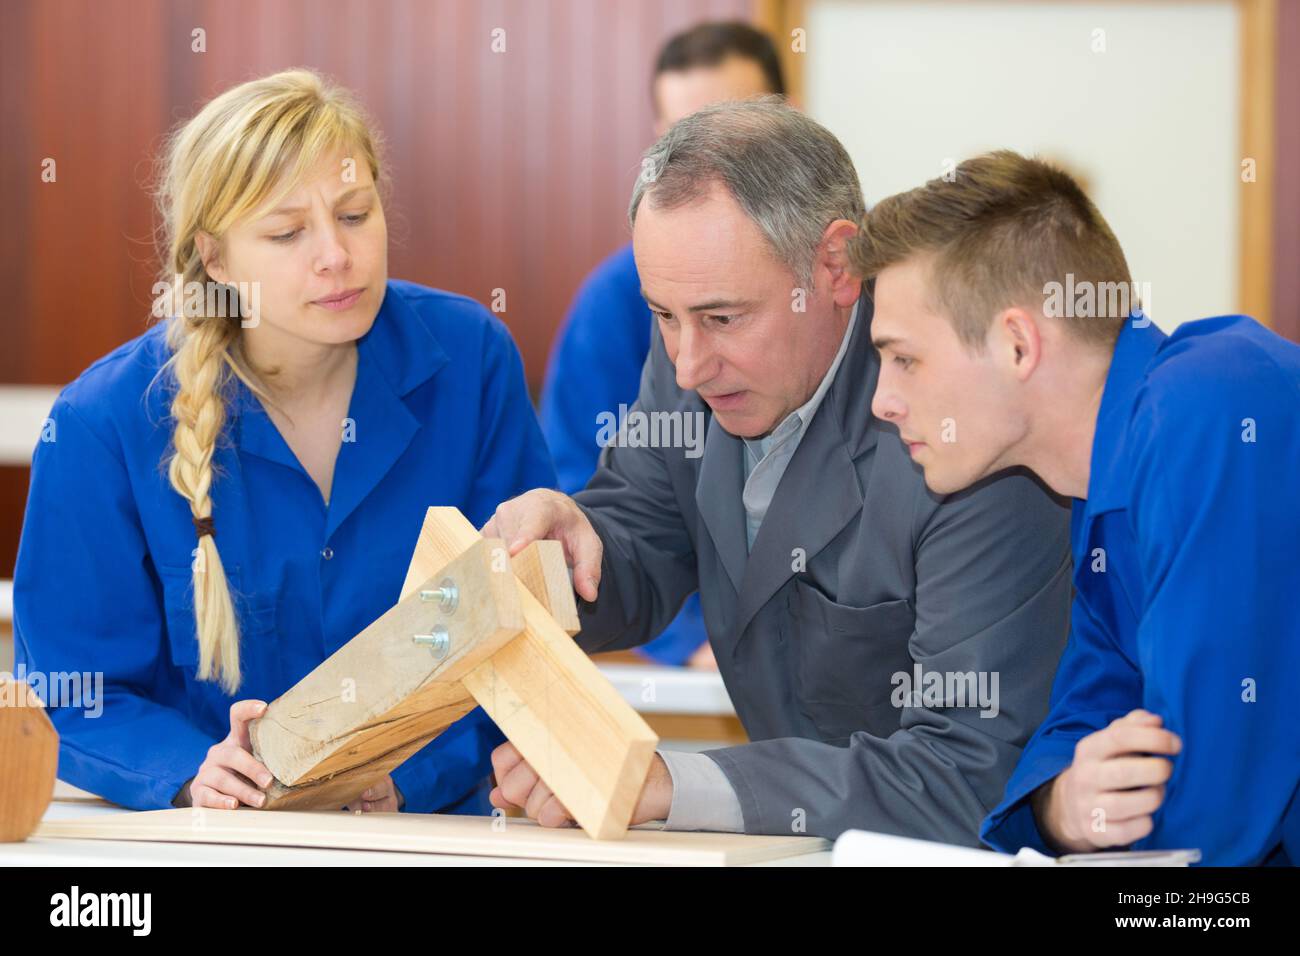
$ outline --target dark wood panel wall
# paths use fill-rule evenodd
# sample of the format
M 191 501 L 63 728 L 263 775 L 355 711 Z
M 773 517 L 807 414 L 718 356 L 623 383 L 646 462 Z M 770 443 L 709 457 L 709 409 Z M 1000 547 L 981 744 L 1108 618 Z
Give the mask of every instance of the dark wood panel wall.
M 640 153 L 654 137 L 648 78 L 657 48 L 669 34 L 706 18 L 750 18 L 753 0 L 0 0 L 0 188 L 5 221 L 0 231 L 0 383 L 63 385 L 99 356 L 145 329 L 157 267 L 148 186 L 157 149 L 166 132 L 216 93 L 235 83 L 289 67 L 309 65 L 356 91 L 385 136 L 394 191 L 391 207 L 390 273 L 490 302 L 495 288 L 506 290 L 505 319 L 523 353 L 530 384 L 540 384 L 550 343 L 577 283 L 598 260 L 627 239 L 625 209 Z M 0 577 L 11 575 L 26 482 L 21 469 L 7 469 L 0 487 Z M 205 30 L 206 53 L 193 52 L 192 30 Z M 42 162 L 54 159 L 57 181 L 42 182 Z M 493 30 L 504 29 L 505 52 L 493 52 Z
M 102 353 L 144 328 L 155 274 L 151 207 L 144 188 L 164 132 L 211 96 L 236 82 L 299 64 L 317 68 L 357 92 L 386 136 L 394 184 L 391 274 L 490 300 L 493 288 L 506 290 L 506 319 L 522 349 L 530 381 L 539 382 L 552 334 L 577 283 L 594 262 L 627 238 L 624 210 L 641 151 L 653 137 L 647 78 L 655 51 L 666 35 L 705 17 L 749 17 L 750 0 L 239 0 L 4 0 L 0 24 L 3 82 L 0 106 L 4 143 L 0 180 L 6 213 L 0 257 L 0 281 L 6 291 L 0 370 L 2 382 L 62 384 Z M 41 182 L 42 160 L 56 161 L 57 182 Z M 206 31 L 206 53 L 192 52 L 192 30 Z M 493 30 L 504 29 L 505 52 L 492 52 Z

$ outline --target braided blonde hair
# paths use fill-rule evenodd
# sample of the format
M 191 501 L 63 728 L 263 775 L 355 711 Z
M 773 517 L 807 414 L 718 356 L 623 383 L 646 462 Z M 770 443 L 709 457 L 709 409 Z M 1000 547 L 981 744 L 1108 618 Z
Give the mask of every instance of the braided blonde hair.
M 231 226 L 292 190 L 322 157 L 341 147 L 368 164 L 375 183 L 381 182 L 377 137 L 351 95 L 311 71 L 298 69 L 247 82 L 220 94 L 174 133 L 167 146 L 157 199 L 162 227 L 164 282 L 175 283 L 173 302 L 183 302 L 183 290 L 191 282 L 211 283 L 195 238 L 202 231 L 219 243 Z M 168 364 L 177 386 L 171 405 L 174 428 L 167 466 L 170 485 L 188 502 L 199 540 L 192 572 L 200 680 L 218 680 L 231 696 L 241 684 L 238 620 L 216 542 L 211 491 L 214 479 L 213 456 L 224 427 L 232 377 L 237 377 L 264 400 L 266 395 L 242 357 L 240 316 L 192 315 L 178 307 L 167 320 Z

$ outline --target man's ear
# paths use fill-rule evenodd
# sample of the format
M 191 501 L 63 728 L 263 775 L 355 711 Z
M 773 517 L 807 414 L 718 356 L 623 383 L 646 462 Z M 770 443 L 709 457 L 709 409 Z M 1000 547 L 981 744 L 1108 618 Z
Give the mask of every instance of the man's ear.
M 1027 380 L 1042 360 L 1042 339 L 1038 319 L 1027 310 L 1018 306 L 1002 310 L 995 319 L 993 326 L 994 347 L 1011 372 L 1021 381 Z
M 217 282 L 227 284 L 225 271 L 220 259 L 220 247 L 216 240 L 207 233 L 200 231 L 195 234 L 196 247 L 208 276 Z
M 849 220 L 838 219 L 827 226 L 819 246 L 819 257 L 818 266 L 825 269 L 831 280 L 830 290 L 836 305 L 847 307 L 855 302 L 860 293 L 861 279 L 853 273 L 850 267 L 847 249 L 848 243 L 858 232 L 858 225 Z

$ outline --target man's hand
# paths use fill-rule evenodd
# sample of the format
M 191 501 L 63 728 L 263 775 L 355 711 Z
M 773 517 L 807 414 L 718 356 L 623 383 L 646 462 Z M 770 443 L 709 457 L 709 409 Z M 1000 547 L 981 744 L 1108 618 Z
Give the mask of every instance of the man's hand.
M 574 826 L 575 822 L 570 814 L 511 743 L 507 742 L 495 749 L 491 757 L 497 784 L 489 795 L 493 806 L 504 809 L 519 808 L 543 826 L 552 827 Z M 656 753 L 629 825 L 667 818 L 672 803 L 673 787 L 671 776 L 662 758 Z
M 1078 741 L 1072 765 L 1053 780 L 1039 788 L 1031 798 L 1035 817 L 1047 843 L 1064 852 L 1088 852 L 1107 847 L 1129 845 L 1153 832 L 1152 816 L 1163 802 L 1166 782 L 1172 774 L 1172 762 L 1161 755 L 1173 756 L 1181 751 L 1181 738 L 1162 727 L 1162 717 L 1139 709 L 1113 721 L 1109 726 Z
M 563 545 L 567 564 L 572 569 L 574 589 L 588 603 L 596 600 L 600 580 L 603 545 L 586 516 L 570 497 L 548 489 L 535 489 L 500 505 L 493 516 L 481 530 L 483 536 L 500 538 L 506 542 L 511 558 L 534 540 L 557 540 Z
M 344 807 L 344 810 L 368 812 L 398 812 L 404 804 L 404 800 L 390 774 L 374 784 L 350 804 Z
M 242 804 L 261 808 L 266 798 L 263 792 L 274 780 L 269 770 L 252 755 L 248 724 L 265 712 L 267 705 L 264 701 L 250 699 L 236 702 L 230 708 L 230 731 L 227 738 L 213 745 L 188 787 L 190 806 L 235 809 Z

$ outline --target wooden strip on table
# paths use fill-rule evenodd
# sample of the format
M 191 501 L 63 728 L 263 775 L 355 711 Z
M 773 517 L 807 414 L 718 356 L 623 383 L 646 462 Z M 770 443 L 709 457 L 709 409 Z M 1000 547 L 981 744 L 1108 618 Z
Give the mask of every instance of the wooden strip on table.
M 594 841 L 579 829 L 546 829 L 529 820 L 470 816 L 326 811 L 263 813 L 246 809 L 232 810 L 195 808 L 161 810 L 42 822 L 33 835 L 41 838 L 314 847 L 360 850 L 412 852 L 649 865 L 706 866 L 744 865 L 826 850 L 830 843 L 820 838 L 804 836 L 763 836 L 659 830 L 657 825 L 631 829 L 618 841 Z

